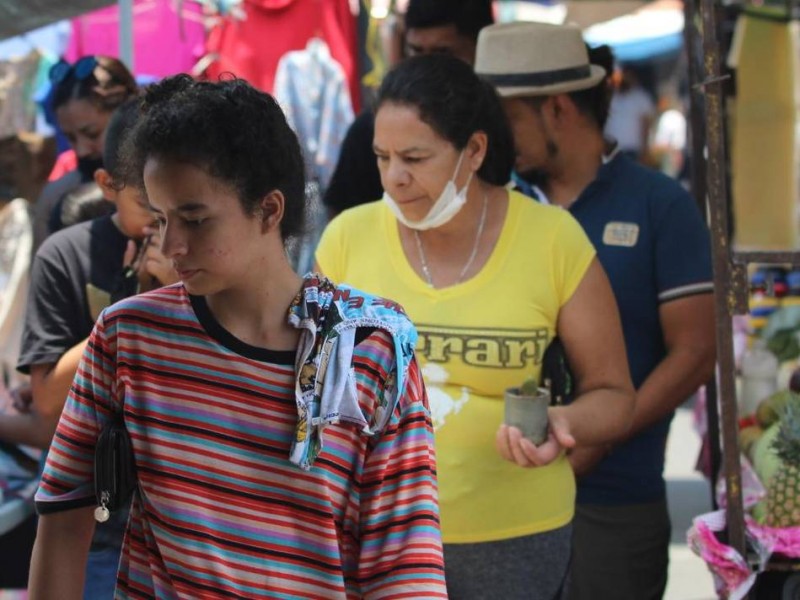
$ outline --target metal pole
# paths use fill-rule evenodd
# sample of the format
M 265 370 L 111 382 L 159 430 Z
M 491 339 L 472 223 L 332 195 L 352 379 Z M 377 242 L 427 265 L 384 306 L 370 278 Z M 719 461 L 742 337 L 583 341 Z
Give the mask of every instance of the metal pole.
M 133 22 L 133 0 L 118 0 L 119 12 L 119 58 L 128 68 L 132 72 L 134 72 Z
M 705 116 L 704 97 L 703 90 L 697 86 L 704 78 L 702 70 L 702 33 L 696 25 L 696 18 L 698 14 L 698 5 L 696 0 L 685 0 L 684 5 L 684 40 L 689 78 L 689 127 L 691 146 L 691 160 L 690 164 L 691 188 L 692 193 L 704 215 L 706 214 L 707 189 L 706 184 L 706 164 L 705 153 L 706 141 L 704 120 Z
M 744 514 L 742 498 L 735 383 L 735 372 L 733 346 L 732 317 L 738 306 L 734 292 L 732 259 L 729 239 L 725 166 L 724 125 L 722 106 L 723 99 L 719 50 L 717 38 L 717 21 L 714 0 L 700 0 L 703 25 L 703 44 L 705 69 L 706 131 L 708 151 L 707 174 L 708 200 L 710 211 L 715 288 L 715 306 L 717 314 L 716 332 L 720 380 L 721 422 L 724 468 L 727 493 L 727 515 L 728 543 L 746 558 Z
M 702 81 L 701 33 L 696 26 L 695 18 L 699 12 L 696 0 L 684 0 L 684 42 L 689 82 L 688 98 L 689 102 L 689 137 L 691 146 L 689 170 L 691 190 L 701 212 L 706 217 L 707 190 L 706 185 L 704 105 L 702 91 L 697 87 Z M 713 378 L 706 385 L 706 399 L 707 435 L 710 465 L 710 497 L 713 508 L 718 509 L 715 490 L 715 484 L 721 469 L 721 461 L 717 380 Z

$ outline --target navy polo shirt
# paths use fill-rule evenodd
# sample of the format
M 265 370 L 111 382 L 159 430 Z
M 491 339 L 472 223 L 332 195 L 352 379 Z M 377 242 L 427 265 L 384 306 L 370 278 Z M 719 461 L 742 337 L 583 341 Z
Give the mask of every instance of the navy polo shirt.
M 602 165 L 596 178 L 570 207 L 570 211 L 583 227 L 596 249 L 598 258 L 607 273 L 619 307 L 632 381 L 637 389 L 667 354 L 659 317 L 659 308 L 662 303 L 700 293 L 710 293 L 713 289 L 709 231 L 694 200 L 677 182 L 658 172 L 644 167 L 619 152 L 612 159 Z M 617 505 L 653 502 L 663 499 L 666 493 L 663 471 L 666 441 L 672 414 L 613 450 L 590 474 L 579 479 L 577 502 L 581 504 Z

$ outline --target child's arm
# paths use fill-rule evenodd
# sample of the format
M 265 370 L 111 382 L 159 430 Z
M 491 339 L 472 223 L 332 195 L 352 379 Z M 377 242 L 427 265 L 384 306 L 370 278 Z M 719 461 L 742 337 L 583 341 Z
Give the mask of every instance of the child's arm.
M 368 599 L 398 597 L 446 598 L 439 517 L 433 432 L 427 399 L 418 366 L 414 359 L 409 369 L 406 389 L 387 426 L 366 458 L 361 486 L 360 548 L 357 575 L 363 597 Z
M 93 506 L 41 515 L 39 519 L 37 534 L 32 556 L 29 580 L 29 600 L 79 600 L 83 599 L 84 579 L 88 554 L 94 529 Z
M 49 446 L 86 344 L 87 340 L 83 340 L 71 348 L 55 363 L 31 365 L 32 403 L 28 412 L 24 414 L 16 414 L 0 415 L 0 439 L 10 443 L 28 445 L 44 449 Z

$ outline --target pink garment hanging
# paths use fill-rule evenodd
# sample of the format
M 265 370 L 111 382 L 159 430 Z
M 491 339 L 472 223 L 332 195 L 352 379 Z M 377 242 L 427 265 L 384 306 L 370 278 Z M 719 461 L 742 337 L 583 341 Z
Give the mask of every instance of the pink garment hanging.
M 194 2 L 179 2 L 175 0 L 135 0 L 133 8 L 134 70 L 136 76 L 150 76 L 158 78 L 183 72 L 189 72 L 205 51 L 205 33 L 201 6 Z M 119 57 L 119 10 L 116 5 L 87 14 L 72 20 L 72 34 L 66 55 L 67 60 L 71 61 L 88 54 L 97 54 Z M 182 5 L 183 19 L 179 18 L 178 4 Z
M 351 11 L 349 0 L 244 0 L 243 7 L 246 14 L 246 20 L 225 19 L 208 34 L 207 52 L 218 54 L 218 58 L 207 70 L 207 76 L 213 80 L 228 72 L 245 79 L 257 87 L 271 93 L 278 62 L 286 52 L 304 49 L 309 39 L 320 36 L 326 43 L 334 60 L 340 64 L 347 78 L 354 111 L 358 113 L 360 97 L 357 58 L 357 33 L 356 20 Z

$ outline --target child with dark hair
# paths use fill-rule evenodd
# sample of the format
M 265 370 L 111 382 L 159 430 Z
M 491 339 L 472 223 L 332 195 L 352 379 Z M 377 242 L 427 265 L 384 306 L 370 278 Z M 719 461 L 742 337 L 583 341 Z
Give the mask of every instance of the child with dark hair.
M 95 320 L 103 309 L 115 301 L 139 291 L 138 281 L 147 279 L 148 288 L 174 282 L 177 278 L 171 268 L 157 268 L 141 259 L 133 265 L 137 247 L 141 248 L 140 254 L 155 254 L 157 249 L 142 242 L 155 219 L 137 187 L 127 184 L 118 163 L 119 149 L 138 116 L 138 101 L 131 100 L 116 111 L 108 126 L 104 157 L 110 169 L 98 169 L 95 177 L 107 200 L 116 206 L 115 213 L 69 227 L 50 236 L 36 253 L 31 270 L 31 282 L 23 329 L 22 344 L 17 369 L 31 375 L 32 403 L 28 413 L 17 415 L 0 415 L 0 441 L 46 448 L 50 444 L 80 358 Z M 109 597 L 112 592 L 125 523 L 123 514 L 117 519 L 99 528 L 93 540 L 86 599 Z
M 162 250 L 178 271 L 180 283 L 124 300 L 101 313 L 71 389 L 36 499 L 41 516 L 31 571 L 31 591 L 33 599 L 78 597 L 95 513 L 104 517 L 104 503 L 95 511 L 93 459 L 98 436 L 114 414 L 122 414 L 129 435 L 137 480 L 117 581 L 116 598 L 326 598 L 445 597 L 431 420 L 414 353 L 416 333 L 399 305 L 311 275 L 302 280 L 290 267 L 284 243 L 303 228 L 304 176 L 300 146 L 274 99 L 242 81 L 199 82 L 178 75 L 148 89 L 142 117 L 126 144 L 125 168 L 141 182 L 159 224 Z

